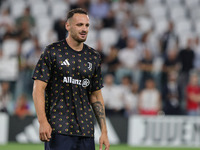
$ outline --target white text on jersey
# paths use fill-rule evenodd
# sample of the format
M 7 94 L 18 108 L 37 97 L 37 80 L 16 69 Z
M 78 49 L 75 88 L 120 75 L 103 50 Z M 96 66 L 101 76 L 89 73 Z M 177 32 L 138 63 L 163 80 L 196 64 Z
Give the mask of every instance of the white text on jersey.
M 63 79 L 63 83 L 70 83 L 74 84 L 81 85 L 81 82 L 83 81 L 76 79 L 71 78 L 73 77 L 64 77 Z

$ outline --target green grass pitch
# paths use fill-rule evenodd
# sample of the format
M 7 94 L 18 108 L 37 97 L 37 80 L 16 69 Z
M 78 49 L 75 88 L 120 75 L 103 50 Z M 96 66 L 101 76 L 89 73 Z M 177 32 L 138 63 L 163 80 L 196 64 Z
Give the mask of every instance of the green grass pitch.
M 14 143 L 10 143 L 6 145 L 0 145 L 0 150 L 44 150 L 44 148 L 43 144 L 22 144 Z M 143 147 L 131 147 L 124 144 L 120 144 L 122 145 L 112 145 L 110 146 L 110 150 L 196 150 L 200 148 L 159 148 L 151 147 L 153 148 Z M 99 146 L 97 144 L 96 146 L 96 150 L 99 150 Z

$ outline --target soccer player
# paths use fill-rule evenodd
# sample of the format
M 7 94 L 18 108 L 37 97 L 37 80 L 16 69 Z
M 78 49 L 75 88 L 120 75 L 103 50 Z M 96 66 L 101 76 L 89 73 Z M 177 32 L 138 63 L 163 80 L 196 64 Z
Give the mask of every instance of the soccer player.
M 94 126 L 93 111 L 101 129 L 101 135 L 99 140 L 100 144 L 100 150 L 102 150 L 102 145 L 104 144 L 106 150 L 109 150 L 109 142 L 107 134 L 104 103 L 101 91 L 102 86 L 101 67 L 101 61 L 99 53 L 82 42 L 86 40 L 89 28 L 89 18 L 86 11 L 80 8 L 70 10 L 67 16 L 67 20 L 65 26 L 68 31 L 68 35 L 66 39 L 52 44 L 46 47 L 37 64 L 33 76 L 34 82 L 33 93 L 33 97 L 36 111 L 40 126 L 39 130 L 40 140 L 45 142 L 45 150 L 95 150 L 94 137 Z

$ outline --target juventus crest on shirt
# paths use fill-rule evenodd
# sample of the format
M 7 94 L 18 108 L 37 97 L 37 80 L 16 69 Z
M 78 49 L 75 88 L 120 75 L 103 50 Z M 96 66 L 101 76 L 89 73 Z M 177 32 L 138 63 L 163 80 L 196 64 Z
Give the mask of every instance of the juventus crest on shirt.
M 93 113 L 91 108 L 89 99 L 91 92 L 101 89 L 103 87 L 102 83 L 101 70 L 101 61 L 99 53 L 95 50 L 91 48 L 84 44 L 82 51 L 74 51 L 67 43 L 65 39 L 61 41 L 47 46 L 45 50 L 41 56 L 36 66 L 33 76 L 33 80 L 40 80 L 46 82 L 47 86 L 45 90 L 45 109 L 47 118 L 51 126 L 54 134 L 55 133 L 70 135 L 83 136 L 94 137 L 94 124 Z

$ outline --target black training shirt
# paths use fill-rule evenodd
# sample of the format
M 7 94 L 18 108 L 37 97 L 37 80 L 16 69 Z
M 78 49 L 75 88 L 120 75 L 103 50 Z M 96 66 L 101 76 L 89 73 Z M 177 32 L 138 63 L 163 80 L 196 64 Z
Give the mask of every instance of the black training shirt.
M 61 41 L 47 46 L 45 50 L 42 54 L 36 66 L 33 76 L 33 80 L 40 80 L 46 82 L 47 86 L 45 90 L 45 110 L 47 118 L 53 130 L 53 133 L 56 133 L 69 135 L 94 137 L 94 123 L 93 114 L 90 103 L 89 99 L 89 95 L 94 91 L 101 89 L 103 87 L 102 83 L 101 70 L 101 61 L 99 53 L 95 50 L 91 48 L 84 44 L 82 51 L 74 51 L 67 43 L 65 39 Z

